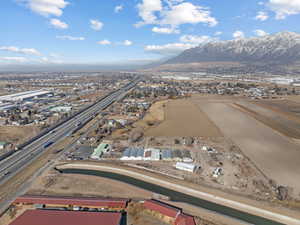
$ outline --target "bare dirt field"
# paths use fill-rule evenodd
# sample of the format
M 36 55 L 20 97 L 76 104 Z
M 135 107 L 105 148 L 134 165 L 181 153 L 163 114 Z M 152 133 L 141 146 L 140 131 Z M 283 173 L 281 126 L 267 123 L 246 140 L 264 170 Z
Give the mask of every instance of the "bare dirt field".
M 177 100 L 171 101 L 166 104 L 165 111 L 165 118 L 163 122 L 156 127 L 150 129 L 146 132 L 146 136 L 152 136 L 157 137 L 161 136 L 172 137 L 184 136 L 203 137 L 218 137 L 223 136 L 219 130 L 203 111 L 202 111 L 189 100 L 182 100 Z
M 235 105 L 239 108 L 249 114 L 256 119 L 266 125 L 270 127 L 284 135 L 295 139 L 300 139 L 300 122 L 297 121 L 287 115 L 284 115 L 268 108 L 264 107 L 262 107 L 260 103 L 260 105 L 254 104 L 247 102 L 239 102 Z M 283 111 L 280 112 L 284 113 Z
M 255 103 L 260 105 L 261 106 L 269 109 L 281 114 L 282 115 L 287 117 L 288 118 L 296 120 L 299 122 L 300 122 L 300 98 L 299 96 L 299 101 L 288 100 L 284 99 L 285 100 L 276 100 L 272 101 L 268 100 L 256 102 Z
M 215 123 L 226 136 L 233 140 L 238 145 L 245 155 L 249 157 L 254 164 L 265 174 L 270 178 L 274 179 L 279 184 L 288 186 L 294 188 L 293 196 L 299 198 L 300 186 L 300 181 L 299 177 L 300 171 L 300 150 L 299 146 L 291 141 L 287 138 L 279 134 L 269 127 L 266 126 L 245 113 L 232 107 L 228 104 L 222 103 L 209 103 L 199 102 L 199 105 Z
M 78 175 L 68 174 L 58 174 L 55 172 L 51 172 L 43 176 L 39 177 L 31 187 L 28 194 L 49 195 L 76 196 L 96 196 L 111 197 L 134 198 L 152 198 L 152 193 L 136 187 L 120 182 L 105 178 L 98 177 L 94 176 Z
M 15 144 L 19 144 L 30 138 L 34 136 L 39 132 L 39 128 L 34 126 L 4 126 L 0 127 L 0 140 L 2 141 L 6 141 Z

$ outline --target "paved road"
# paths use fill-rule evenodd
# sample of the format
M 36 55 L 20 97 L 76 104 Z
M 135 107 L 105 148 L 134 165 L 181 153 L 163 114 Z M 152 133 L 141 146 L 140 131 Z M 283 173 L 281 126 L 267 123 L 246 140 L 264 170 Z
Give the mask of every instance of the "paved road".
M 52 145 L 56 143 L 70 135 L 80 127 L 87 122 L 93 118 L 96 114 L 124 96 L 124 95 L 140 81 L 140 79 L 136 79 L 118 90 L 111 93 L 104 98 L 97 102 L 93 105 L 87 108 L 80 113 L 76 115 L 54 129 L 48 132 L 42 136 L 27 145 L 7 158 L 0 162 L 0 185 L 3 184 L 18 173 L 20 171 L 30 164 L 47 149 Z

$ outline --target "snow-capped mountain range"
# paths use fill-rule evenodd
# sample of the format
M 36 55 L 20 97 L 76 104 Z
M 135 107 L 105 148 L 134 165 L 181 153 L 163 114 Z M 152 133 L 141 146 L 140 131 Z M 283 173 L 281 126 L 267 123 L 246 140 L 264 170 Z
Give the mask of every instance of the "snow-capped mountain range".
M 220 41 L 207 43 L 185 51 L 179 55 L 165 62 L 165 64 L 169 64 L 205 62 L 229 62 L 252 63 L 275 64 L 288 64 L 300 61 L 300 34 L 291 32 L 283 32 L 272 35 L 269 35 L 261 37 L 237 39 L 238 40 Z

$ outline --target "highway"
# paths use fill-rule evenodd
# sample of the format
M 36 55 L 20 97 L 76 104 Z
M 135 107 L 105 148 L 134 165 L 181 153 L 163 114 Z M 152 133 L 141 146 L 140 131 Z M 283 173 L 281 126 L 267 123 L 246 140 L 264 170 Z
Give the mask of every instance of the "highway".
M 4 183 L 10 179 L 40 156 L 43 152 L 56 143 L 71 135 L 88 122 L 96 116 L 99 112 L 120 99 L 131 89 L 140 81 L 140 79 L 136 79 L 123 87 L 117 90 L 112 92 L 106 96 L 90 106 L 86 108 L 79 113 L 71 117 L 58 126 L 50 130 L 41 136 L 24 146 L 19 150 L 14 153 L 4 160 L 0 161 L 0 185 L 4 184 Z

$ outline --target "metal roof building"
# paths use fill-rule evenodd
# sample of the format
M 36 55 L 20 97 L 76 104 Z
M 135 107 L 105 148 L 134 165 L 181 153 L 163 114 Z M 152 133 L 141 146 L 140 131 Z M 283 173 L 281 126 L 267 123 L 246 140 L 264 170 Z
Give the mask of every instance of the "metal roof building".
M 94 149 L 94 151 L 91 156 L 92 159 L 100 159 L 102 155 L 110 150 L 110 148 L 109 144 L 104 143 L 100 143 L 102 144 L 99 144 L 97 148 Z
M 172 160 L 172 151 L 169 149 L 164 149 L 166 150 L 162 150 L 162 160 Z
M 81 198 L 75 197 L 77 198 L 71 197 L 59 197 L 43 196 L 39 196 L 25 195 L 17 198 L 13 203 L 16 204 L 39 204 L 63 206 L 65 205 L 70 206 L 77 206 L 95 208 L 121 208 L 119 209 L 126 208 L 126 207 L 129 200 L 128 199 L 124 199 L 96 198 Z
M 130 154 L 130 148 L 126 148 L 123 153 L 122 158 L 121 156 L 121 160 L 129 160 Z
M 197 168 L 197 166 L 193 164 L 189 163 L 179 162 L 177 162 L 175 166 L 176 168 L 177 169 L 186 171 L 190 172 L 194 172 Z
M 26 210 L 23 214 L 13 221 L 10 225 L 121 225 L 122 219 L 122 214 L 117 212 L 95 212 L 77 211 L 73 211 L 39 210 Z
M 43 95 L 52 94 L 52 92 L 51 91 L 43 90 L 36 90 L 34 91 L 30 91 L 18 93 L 12 94 L 10 95 L 0 96 L 0 101 L 13 101 L 13 102 L 26 100 L 29 99 L 36 97 L 43 96 Z
M 156 211 L 164 215 L 172 218 L 176 218 L 182 211 L 182 209 L 168 204 L 154 199 L 150 199 L 152 200 L 146 200 L 144 203 L 144 207 L 153 211 Z
M 178 215 L 175 221 L 175 225 L 196 225 L 194 218 L 195 217 L 182 213 L 179 215 Z

